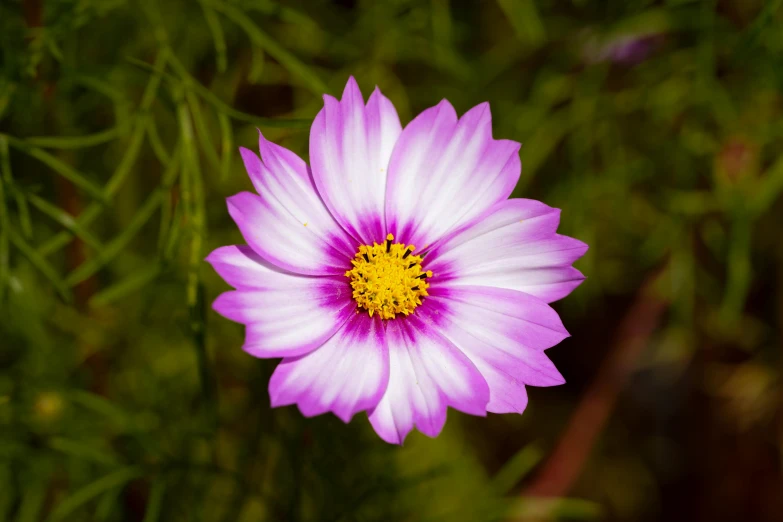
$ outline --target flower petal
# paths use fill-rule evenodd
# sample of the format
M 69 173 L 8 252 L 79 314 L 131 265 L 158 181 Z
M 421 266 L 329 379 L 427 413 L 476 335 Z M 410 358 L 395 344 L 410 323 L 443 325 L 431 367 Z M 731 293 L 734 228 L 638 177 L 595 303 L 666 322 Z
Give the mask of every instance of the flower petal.
M 311 275 L 334 274 L 344 272 L 350 258 L 355 254 L 356 244 L 332 217 L 317 194 L 314 183 L 305 163 L 293 152 L 269 142 L 260 134 L 259 143 L 263 161 L 253 152 L 245 148 L 240 149 L 247 171 L 259 196 L 243 192 L 229 199 L 229 211 L 239 226 L 248 243 L 258 254 L 281 268 L 294 272 Z
M 389 376 L 388 352 L 383 333 L 383 325 L 379 317 L 371 318 L 365 313 L 353 313 L 344 326 L 318 349 L 301 357 L 284 359 L 277 367 L 269 382 L 269 391 L 273 407 L 297 404 L 302 414 L 308 417 L 331 411 L 347 424 L 356 412 L 375 407 L 385 390 Z
M 490 398 L 487 411 L 498 413 L 522 412 L 528 402 L 524 385 L 549 386 L 561 384 L 565 381 L 543 351 L 568 336 L 557 313 L 543 301 L 521 292 L 494 288 L 468 286 L 453 288 L 433 287 L 427 300 L 417 312 L 430 328 L 437 328 L 473 362 L 489 384 Z
M 422 250 L 434 245 L 445 233 L 477 218 L 498 202 L 507 198 L 517 183 L 521 170 L 518 143 L 506 140 L 494 140 L 492 136 L 490 111 L 487 103 L 480 104 L 469 111 L 458 120 L 454 108 L 444 99 L 440 104 L 423 112 L 405 127 L 395 147 L 390 161 L 386 205 L 387 229 L 402 241 L 413 244 Z
M 278 273 L 282 276 L 288 275 L 293 277 L 295 274 L 285 272 L 262 258 L 253 249 L 246 245 L 233 245 L 218 248 L 209 254 L 205 260 L 210 263 L 215 271 L 229 284 L 237 289 L 258 289 L 266 286 L 270 277 L 276 277 Z
M 220 275 L 240 290 L 222 293 L 213 304 L 213 308 L 224 317 L 246 325 L 246 337 L 243 349 L 252 355 L 264 358 L 302 355 L 319 347 L 340 328 L 355 311 L 355 303 L 351 297 L 350 288 L 344 278 L 320 277 L 306 277 L 282 272 L 241 247 L 223 247 L 213 252 L 207 259 Z M 253 278 L 247 281 L 246 276 Z
M 245 240 L 256 253 L 281 269 L 305 275 L 335 275 L 344 273 L 349 263 L 349 258 L 335 248 L 311 233 L 297 220 L 274 198 L 264 199 L 246 191 L 227 198 L 228 211 L 238 226 Z
M 310 137 L 310 155 L 314 179 L 319 192 L 332 214 L 343 227 L 355 238 L 365 244 L 383 241 L 385 237 L 384 202 L 388 164 L 394 146 L 401 132 L 401 125 L 394 106 L 377 88 L 370 97 L 366 106 L 356 82 L 352 76 L 347 82 L 341 102 L 330 96 L 324 96 L 325 107 L 317 114 L 312 126 Z
M 381 438 L 390 443 L 401 444 L 414 426 L 427 436 L 436 437 L 445 423 L 447 406 L 475 415 L 485 415 L 489 394 L 487 383 L 470 360 L 447 339 L 418 319 L 416 314 L 405 318 L 389 321 L 386 332 L 389 345 L 390 367 L 389 384 L 383 397 L 369 416 L 371 424 Z
M 488 215 L 456 232 L 451 234 L 427 255 L 427 269 L 432 270 L 440 283 L 450 286 L 461 285 L 489 286 L 517 290 L 533 295 L 547 302 L 551 302 L 566 296 L 584 280 L 584 276 L 570 265 L 584 254 L 588 247 L 582 241 L 555 233 L 559 222 L 559 211 L 534 200 L 514 199 L 497 204 Z

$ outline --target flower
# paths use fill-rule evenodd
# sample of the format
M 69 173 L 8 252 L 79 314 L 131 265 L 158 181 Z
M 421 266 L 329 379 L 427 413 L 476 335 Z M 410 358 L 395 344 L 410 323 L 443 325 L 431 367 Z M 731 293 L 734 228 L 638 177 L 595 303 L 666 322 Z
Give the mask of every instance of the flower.
M 246 326 L 245 351 L 260 358 L 284 358 L 269 380 L 272 407 L 296 404 L 305 417 L 331 412 L 347 423 L 359 411 L 367 411 L 371 425 L 384 441 L 401 444 L 413 427 L 434 438 L 445 424 L 447 406 L 469 414 L 523 412 L 527 404 L 526 385 L 549 386 L 565 382 L 543 351 L 569 335 L 549 303 L 568 295 L 585 277 L 570 265 L 587 251 L 585 243 L 556 233 L 560 211 L 530 199 L 508 199 L 520 176 L 519 142 L 492 139 L 490 106 L 483 102 L 459 118 L 446 99 L 419 115 L 403 129 L 393 104 L 376 87 L 366 104 L 355 80 L 350 77 L 340 101 L 328 95 L 310 130 L 310 168 L 294 153 L 260 137 L 260 157 L 243 147 L 241 154 L 257 194 L 243 192 L 227 199 L 228 209 L 248 245 L 219 247 L 206 258 L 218 273 L 237 290 L 222 293 L 213 304 L 217 313 Z
M 630 33 L 601 38 L 587 31 L 587 40 L 583 47 L 582 54 L 586 62 L 591 63 L 613 62 L 621 65 L 632 66 L 644 61 L 663 45 L 666 39 L 666 35 L 660 32 Z

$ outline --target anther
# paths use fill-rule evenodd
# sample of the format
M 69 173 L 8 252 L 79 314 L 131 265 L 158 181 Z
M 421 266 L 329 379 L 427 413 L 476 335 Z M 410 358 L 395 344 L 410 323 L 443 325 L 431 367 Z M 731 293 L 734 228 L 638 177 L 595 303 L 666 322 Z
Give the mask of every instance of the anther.
M 358 306 L 366 311 L 371 316 L 378 315 L 384 320 L 393 319 L 397 314 L 410 315 L 422 302 L 422 298 L 427 295 L 428 279 L 432 277 L 432 271 L 421 272 L 421 257 L 412 254 L 415 250 L 414 246 L 393 242 L 394 236 L 389 233 L 382 244 L 361 245 L 352 263 L 354 267 L 344 274 L 351 279 L 352 295 Z M 411 256 L 407 263 L 402 260 Z

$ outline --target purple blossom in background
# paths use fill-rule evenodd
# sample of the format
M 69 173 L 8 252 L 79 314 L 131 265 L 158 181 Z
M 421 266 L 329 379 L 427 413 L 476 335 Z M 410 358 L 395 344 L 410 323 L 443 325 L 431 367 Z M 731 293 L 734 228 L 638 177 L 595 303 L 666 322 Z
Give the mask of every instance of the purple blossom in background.
M 447 100 L 421 113 L 403 129 L 393 105 L 376 87 L 366 104 L 354 78 L 349 79 L 341 100 L 324 95 L 325 105 L 313 122 L 310 137 L 311 167 L 292 152 L 260 137 L 260 158 L 250 150 L 240 149 L 256 193 L 244 192 L 228 198 L 228 208 L 248 245 L 220 247 L 207 257 L 217 272 L 237 290 L 224 293 L 214 303 L 215 311 L 246 326 L 245 351 L 260 358 L 283 358 L 268 384 L 272 407 L 296 404 L 306 417 L 331 412 L 347 423 L 356 412 L 367 411 L 372 425 L 383 441 L 400 444 L 414 427 L 428 436 L 437 436 L 445 424 L 447 406 L 471 414 L 523 412 L 527 404 L 526 386 L 553 386 L 565 381 L 544 352 L 569 335 L 549 303 L 567 296 L 585 277 L 570 265 L 588 250 L 583 242 L 556 233 L 560 211 L 532 199 L 508 199 L 520 176 L 519 142 L 493 139 L 489 104 L 479 104 L 459 118 Z
M 602 40 L 594 35 L 589 37 L 583 48 L 583 58 L 589 63 L 611 62 L 626 65 L 635 65 L 645 60 L 664 44 L 666 36 L 661 33 L 649 33 L 645 34 L 627 34 L 606 40 Z

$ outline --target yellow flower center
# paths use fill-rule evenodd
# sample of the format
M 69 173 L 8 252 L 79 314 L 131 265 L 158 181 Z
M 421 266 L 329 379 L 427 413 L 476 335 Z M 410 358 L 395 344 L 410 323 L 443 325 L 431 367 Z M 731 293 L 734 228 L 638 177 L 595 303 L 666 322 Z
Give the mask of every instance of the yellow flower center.
M 421 298 L 428 295 L 426 290 L 429 286 L 426 279 L 433 276 L 431 271 L 423 272 L 421 268 L 422 257 L 411 254 L 416 248 L 412 245 L 405 245 L 401 243 L 392 243 L 394 236 L 390 233 L 383 244 L 361 245 L 355 257 L 351 262 L 354 267 L 344 274 L 351 279 L 350 284 L 353 290 L 352 295 L 358 306 L 368 311 L 370 317 L 377 313 L 383 319 L 393 319 L 398 314 L 410 315 L 421 302 Z

